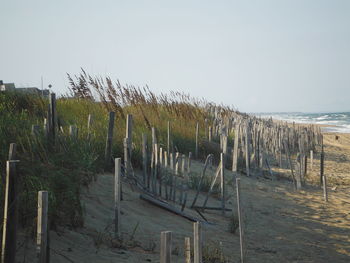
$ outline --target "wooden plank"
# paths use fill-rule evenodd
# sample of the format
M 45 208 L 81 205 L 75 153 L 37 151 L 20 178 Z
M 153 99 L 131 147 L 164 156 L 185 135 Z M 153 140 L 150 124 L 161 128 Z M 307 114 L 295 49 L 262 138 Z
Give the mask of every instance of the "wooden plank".
M 190 237 L 185 237 L 185 249 L 184 247 L 185 253 L 185 263 L 191 263 L 191 247 L 190 243 L 191 243 Z
M 172 232 L 170 231 L 163 231 L 162 233 L 161 231 L 160 257 L 160 263 L 171 263 L 172 245 Z
M 112 150 L 113 136 L 114 122 L 115 116 L 115 112 L 109 112 L 108 121 L 108 126 L 106 142 L 105 153 L 105 170 L 108 170 L 110 167 L 112 159 Z
M 243 218 L 241 206 L 240 186 L 240 178 L 236 178 L 236 184 L 237 202 L 237 209 L 239 224 L 240 245 L 240 247 L 241 263 L 245 262 L 244 261 L 244 243 L 243 245 L 244 240 L 243 223 L 242 217 Z
M 194 232 L 193 230 L 194 235 L 193 239 L 194 243 L 194 263 L 202 263 L 202 238 L 201 227 L 201 223 L 199 222 L 195 222 L 194 221 L 193 226 Z
M 198 219 L 184 213 L 179 209 L 164 201 L 158 199 L 154 197 L 147 194 L 141 194 L 140 197 L 140 199 L 147 201 L 152 204 L 156 206 L 164 209 L 175 214 L 183 217 L 192 222 L 197 222 L 198 220 Z
M 114 200 L 115 224 L 114 226 L 115 238 L 121 238 L 121 226 L 120 228 L 121 222 L 121 195 L 121 158 L 115 158 L 115 169 L 114 188 Z
M 201 189 L 201 185 L 203 180 L 205 176 L 205 173 L 210 161 L 213 157 L 213 155 L 211 154 L 209 154 L 206 159 L 203 170 L 202 171 L 201 177 L 198 183 L 196 195 L 195 196 L 192 203 L 191 208 L 193 208 L 196 202 L 199 195 Z
M 37 248 L 37 253 L 38 263 L 48 263 L 49 261 L 49 256 L 48 235 L 48 192 L 46 191 L 39 191 L 38 194 L 38 206 L 37 229 L 37 238 L 36 242 Z
M 6 182 L 5 189 L 4 212 L 3 229 L 2 246 L 1 263 L 16 263 L 16 246 L 17 234 L 18 212 L 18 202 L 17 183 L 17 179 L 16 166 L 19 161 L 15 160 L 11 160 L 6 162 Z

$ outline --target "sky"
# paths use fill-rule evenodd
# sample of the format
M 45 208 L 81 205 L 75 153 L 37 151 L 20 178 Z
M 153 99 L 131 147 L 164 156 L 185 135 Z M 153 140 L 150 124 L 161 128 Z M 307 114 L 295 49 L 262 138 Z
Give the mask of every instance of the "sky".
M 137 86 L 147 85 L 157 93 L 174 90 L 188 93 L 195 97 L 203 97 L 210 101 L 231 105 L 244 112 L 305 112 L 350 111 L 350 0 L 244 0 L 240 1 L 144 0 L 84 0 L 36 1 L 0 0 L 0 78 L 5 82 L 15 82 L 16 86 L 40 86 L 42 76 L 45 88 L 50 83 L 57 94 L 66 93 L 68 84 L 66 73 L 79 74 L 82 67 L 91 75 L 108 76 L 115 80 Z

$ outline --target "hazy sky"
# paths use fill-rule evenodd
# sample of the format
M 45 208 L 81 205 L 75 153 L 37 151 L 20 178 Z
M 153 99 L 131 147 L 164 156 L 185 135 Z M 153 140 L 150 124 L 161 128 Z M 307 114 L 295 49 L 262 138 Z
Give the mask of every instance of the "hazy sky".
M 78 74 L 81 67 L 93 74 L 110 76 L 122 82 L 141 86 L 147 84 L 156 92 L 174 90 L 185 91 L 194 96 L 204 97 L 212 101 L 236 106 L 239 110 L 251 112 L 274 111 L 350 111 L 350 0 L 306 0 L 208 1 L 123 0 L 97 1 L 61 0 L 57 1 L 15 0 L 8 1 L 0 0 L 0 78 L 7 82 L 15 82 L 17 86 L 40 86 L 40 77 L 44 77 L 45 86 L 51 83 L 57 93 L 65 92 L 68 84 L 65 73 Z

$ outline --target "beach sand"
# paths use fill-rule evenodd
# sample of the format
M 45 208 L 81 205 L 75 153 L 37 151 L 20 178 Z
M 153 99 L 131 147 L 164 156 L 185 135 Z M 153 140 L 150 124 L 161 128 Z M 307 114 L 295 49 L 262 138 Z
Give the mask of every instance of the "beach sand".
M 334 134 L 325 134 L 325 173 L 328 178 L 329 203 L 324 202 L 322 191 L 318 185 L 319 177 L 319 153 L 315 153 L 314 165 L 307 178 L 310 183 L 299 192 L 294 191 L 292 182 L 283 178 L 289 174 L 287 170 L 275 169 L 276 178 L 252 177 L 241 176 L 241 193 L 244 223 L 244 243 L 246 262 L 313 262 L 318 263 L 327 262 L 350 262 L 350 134 L 340 134 L 337 141 Z M 193 226 L 191 222 L 144 201 L 139 198 L 139 193 L 128 184 L 123 184 L 124 198 L 121 209 L 122 213 L 121 224 L 125 248 L 119 248 L 120 244 L 112 241 L 113 231 L 113 174 L 98 175 L 98 180 L 82 193 L 82 199 L 85 216 L 85 228 L 73 230 L 60 228 L 57 232 L 51 231 L 51 262 L 159 262 L 159 244 L 161 231 L 173 231 L 173 262 L 184 262 L 183 250 L 185 236 L 192 237 Z M 203 213 L 211 224 L 203 224 L 203 238 L 205 249 L 222 249 L 228 262 L 240 262 L 239 238 L 238 231 L 233 234 L 228 232 L 228 227 L 232 213 L 227 212 L 224 217 L 220 211 Z M 227 195 L 231 196 L 226 206 L 233 209 L 233 214 L 236 214 L 236 196 L 234 180 L 236 175 L 226 169 Z M 32 262 L 35 255 L 34 241 L 29 241 L 19 249 L 18 262 Z M 220 200 L 211 196 L 209 206 L 220 206 Z M 200 172 L 203 166 L 201 162 L 193 162 L 193 170 Z M 186 208 L 185 212 L 195 217 L 200 218 L 196 211 Z M 196 192 L 190 190 L 189 203 Z M 204 195 L 200 194 L 199 204 L 203 203 Z M 214 168 L 207 172 L 214 175 Z M 276 174 L 280 170 L 282 176 Z M 24 254 L 27 261 L 23 261 Z

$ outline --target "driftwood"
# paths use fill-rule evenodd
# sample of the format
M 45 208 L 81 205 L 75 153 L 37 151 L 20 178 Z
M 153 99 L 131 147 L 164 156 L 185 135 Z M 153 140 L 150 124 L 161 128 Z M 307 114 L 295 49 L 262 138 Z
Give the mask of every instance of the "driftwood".
M 175 214 L 183 217 L 189 220 L 189 221 L 196 222 L 201 220 L 198 220 L 198 219 L 184 213 L 179 209 L 164 201 L 151 196 L 146 194 L 141 194 L 140 197 L 140 199 L 150 202 L 152 204 L 169 211 Z

